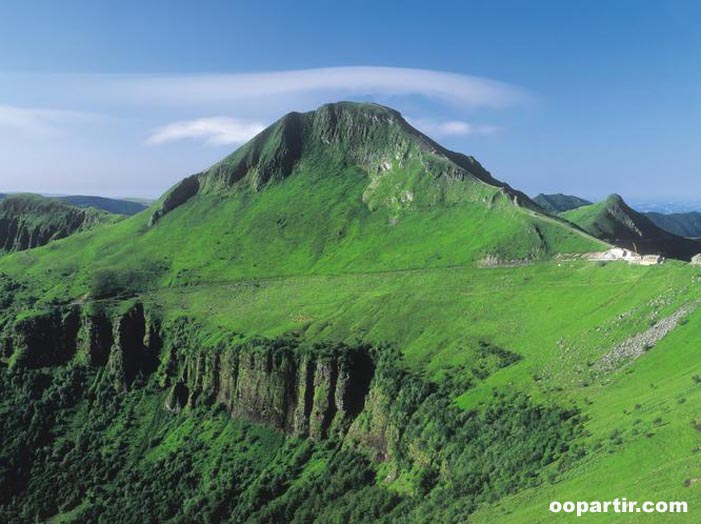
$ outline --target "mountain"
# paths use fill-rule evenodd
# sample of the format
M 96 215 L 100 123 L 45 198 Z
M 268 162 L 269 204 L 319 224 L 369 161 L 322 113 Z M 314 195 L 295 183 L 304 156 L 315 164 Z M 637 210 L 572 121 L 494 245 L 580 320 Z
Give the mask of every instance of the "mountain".
M 347 524 L 407 522 L 540 522 L 559 518 L 546 509 L 552 500 L 608 500 L 612 491 L 639 500 L 687 500 L 691 507 L 701 504 L 688 464 L 697 443 L 699 294 L 698 267 L 674 262 L 654 267 L 592 263 L 575 256 L 609 246 L 562 219 L 546 214 L 523 194 L 494 178 L 473 158 L 448 151 L 408 125 L 396 111 L 372 104 L 340 103 L 286 116 L 221 162 L 180 182 L 144 212 L 27 251 L 0 255 L 0 521 L 9 524 L 36 522 L 135 524 L 139 522 Z M 611 479 L 608 485 L 592 488 L 591 478 Z
M 218 164 L 179 182 L 147 211 L 109 228 L 91 233 L 89 238 L 60 253 L 47 253 L 17 267 L 17 271 L 34 273 L 37 280 L 46 280 L 51 272 L 72 271 L 75 278 L 58 284 L 46 282 L 56 295 L 80 297 L 94 285 L 104 295 L 104 272 L 119 273 L 113 292 L 144 289 L 157 286 L 307 274 L 361 273 L 415 268 L 472 265 L 488 259 L 492 263 L 543 260 L 560 253 L 601 251 L 603 244 L 558 218 L 547 216 L 524 194 L 495 179 L 474 158 L 446 150 L 408 124 L 397 111 L 373 104 L 340 103 L 327 105 L 308 113 L 289 113 Z
M 42 246 L 53 240 L 64 238 L 77 232 L 89 229 L 101 223 L 111 222 L 113 218 L 107 213 L 93 209 L 82 209 L 51 199 L 31 194 L 9 195 L 0 201 L 0 251 L 19 251 Z
M 168 195 L 174 202 L 165 202 L 158 212 L 157 218 L 196 194 L 209 194 L 236 188 L 249 187 L 256 191 L 283 181 L 295 171 L 308 167 L 315 161 L 323 160 L 325 168 L 332 167 L 341 170 L 351 166 L 359 168 L 366 174 L 368 184 L 361 198 L 370 209 L 389 209 L 395 212 L 405 209 L 418 209 L 475 200 L 483 188 L 497 188 L 517 205 L 535 208 L 528 197 L 494 178 L 474 158 L 447 150 L 409 125 L 397 111 L 379 105 L 342 102 L 324 106 L 313 112 L 288 114 L 234 153 L 201 174 L 185 180 Z
M 115 214 L 130 216 L 138 213 L 149 207 L 146 204 L 130 200 L 122 199 L 114 199 L 96 196 L 71 195 L 67 196 L 56 197 L 60 200 L 77 207 L 82 208 L 86 208 L 90 207 L 103 210 Z
M 448 151 L 409 125 L 395 110 L 372 104 L 337 103 L 324 106 L 313 112 L 288 114 L 231 155 L 210 168 L 179 183 L 158 202 L 149 222 L 153 232 L 198 227 L 198 216 L 236 215 L 236 221 L 227 226 L 227 241 L 236 241 L 239 266 L 279 272 L 271 266 L 294 257 L 301 271 L 354 267 L 372 270 L 439 264 L 461 264 L 491 256 L 504 260 L 546 257 L 560 251 L 578 251 L 595 247 L 592 241 L 562 222 L 541 215 L 537 206 L 524 194 L 497 180 L 472 157 Z M 388 238 L 381 255 L 375 242 L 381 234 Z M 213 235 L 211 220 L 203 237 Z
M 701 237 L 701 212 L 693 212 L 665 214 L 654 212 L 648 212 L 644 214 L 659 227 L 675 235 L 691 238 L 697 238 Z
M 695 255 L 701 252 L 701 242 L 677 236 L 660 228 L 649 218 L 643 214 L 636 211 L 626 204 L 622 197 L 614 194 L 601 202 L 562 213 L 563 217 L 580 227 L 594 236 L 618 246 L 628 248 L 642 254 L 660 254 L 666 257 L 679 259 L 688 261 Z
M 591 205 L 593 203 L 584 199 L 574 196 L 562 194 L 550 194 L 546 195 L 541 193 L 532 200 L 548 213 L 555 214 L 579 208 L 580 207 Z

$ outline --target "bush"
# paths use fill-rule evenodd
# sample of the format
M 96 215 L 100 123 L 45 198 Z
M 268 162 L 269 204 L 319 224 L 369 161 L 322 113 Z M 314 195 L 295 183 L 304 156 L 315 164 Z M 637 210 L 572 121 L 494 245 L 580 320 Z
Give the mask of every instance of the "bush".
M 92 275 L 92 280 L 90 286 L 90 297 L 96 299 L 100 299 L 118 297 L 128 297 L 133 296 L 147 289 L 149 285 L 157 277 L 160 268 L 153 264 L 146 264 L 142 269 L 109 267 L 96 270 Z

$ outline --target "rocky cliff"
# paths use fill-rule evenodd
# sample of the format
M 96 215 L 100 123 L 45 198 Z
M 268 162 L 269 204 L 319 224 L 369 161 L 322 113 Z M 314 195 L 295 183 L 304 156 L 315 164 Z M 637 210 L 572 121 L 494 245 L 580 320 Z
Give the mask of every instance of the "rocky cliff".
M 290 340 L 268 340 L 250 341 L 231 348 L 220 348 L 214 351 L 199 350 L 182 353 L 177 347 L 187 337 L 177 336 L 166 340 L 167 359 L 162 366 L 162 381 L 171 388 L 165 407 L 176 412 L 199 403 L 218 403 L 224 405 L 232 415 L 244 416 L 272 426 L 287 433 L 321 439 L 331 435 L 344 433 L 353 419 L 362 411 L 374 373 L 374 365 L 367 349 L 362 347 L 334 346 L 301 346 Z
M 61 365 L 73 360 L 93 366 L 106 366 L 118 387 L 128 387 L 138 375 L 148 376 L 156 370 L 161 344 L 157 321 L 146 314 L 142 304 L 136 303 L 123 307 L 123 311 L 109 312 L 75 305 L 34 312 L 30 315 L 22 316 L 5 326 L 0 335 L 4 355 L 12 365 L 33 368 Z

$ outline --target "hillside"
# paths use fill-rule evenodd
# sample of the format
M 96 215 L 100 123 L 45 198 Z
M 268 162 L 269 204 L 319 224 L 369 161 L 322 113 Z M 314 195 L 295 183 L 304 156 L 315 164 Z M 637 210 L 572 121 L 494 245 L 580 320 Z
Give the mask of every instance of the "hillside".
M 698 268 L 675 262 L 653 267 L 588 263 L 570 255 L 603 249 L 607 245 L 558 218 L 545 215 L 526 196 L 492 177 L 476 160 L 446 150 L 406 124 L 397 112 L 377 105 L 340 103 L 286 116 L 226 159 L 176 185 L 147 211 L 38 248 L 0 257 L 0 443 L 0 521 L 12 524 L 39 521 L 59 523 L 176 522 L 217 524 L 409 522 L 556 522 L 544 500 L 585 493 L 587 479 L 617 475 L 627 497 L 701 501 L 700 492 L 683 487 L 698 468 L 698 433 L 692 424 L 701 392 L 693 377 L 701 371 L 695 355 L 700 277 Z
M 101 223 L 113 222 L 113 218 L 106 213 L 93 209 L 80 209 L 56 200 L 28 194 L 8 196 L 0 201 L 0 250 L 5 252 L 26 250 L 44 245 L 53 240 L 64 238 L 78 232 L 87 230 Z
M 556 214 L 590 205 L 593 203 L 583 199 L 572 195 L 556 194 L 550 194 L 546 195 L 541 193 L 532 200 L 543 209 L 549 213 Z
M 596 204 L 582 207 L 562 213 L 562 217 L 577 225 L 596 237 L 616 245 L 630 249 L 643 254 L 660 254 L 669 258 L 675 258 L 688 261 L 695 255 L 701 252 L 701 242 L 696 241 L 677 236 L 658 227 L 650 218 L 634 210 L 618 195 L 611 195 L 605 200 Z
M 659 227 L 675 235 L 691 238 L 701 238 L 701 212 L 676 213 L 666 214 L 653 212 L 649 212 L 644 214 Z

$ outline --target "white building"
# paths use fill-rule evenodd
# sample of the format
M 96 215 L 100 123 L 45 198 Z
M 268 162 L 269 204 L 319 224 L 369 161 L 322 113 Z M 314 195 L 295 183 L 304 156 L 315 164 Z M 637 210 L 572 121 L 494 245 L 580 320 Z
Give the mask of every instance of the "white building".
M 591 254 L 587 259 L 594 261 L 624 261 L 632 264 L 645 265 L 658 265 L 664 263 L 665 259 L 659 255 L 641 255 L 634 251 L 618 247 L 614 247 L 605 252 L 595 253 Z

